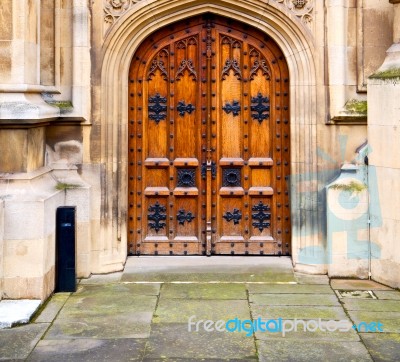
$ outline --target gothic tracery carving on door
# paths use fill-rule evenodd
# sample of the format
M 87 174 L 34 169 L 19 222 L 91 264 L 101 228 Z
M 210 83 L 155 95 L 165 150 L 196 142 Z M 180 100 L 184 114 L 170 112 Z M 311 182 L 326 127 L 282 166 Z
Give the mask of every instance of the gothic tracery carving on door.
M 287 66 L 281 51 L 269 37 L 243 24 L 234 23 L 223 18 L 207 16 L 193 18 L 158 31 L 143 43 L 133 58 L 129 78 L 129 185 L 128 248 L 132 254 L 180 255 L 199 254 L 278 254 L 288 254 L 290 250 L 290 215 L 287 176 L 290 170 L 289 107 L 289 82 Z

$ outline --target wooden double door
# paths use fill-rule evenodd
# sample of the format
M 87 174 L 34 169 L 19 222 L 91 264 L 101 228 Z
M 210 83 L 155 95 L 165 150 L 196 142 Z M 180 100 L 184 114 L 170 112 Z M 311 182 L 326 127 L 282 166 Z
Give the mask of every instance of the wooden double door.
M 244 24 L 223 18 L 207 15 L 200 17 L 192 18 L 157 31 L 141 44 L 132 60 L 129 77 L 129 172 L 128 251 L 134 255 L 209 255 L 213 254 L 246 255 L 288 255 L 290 251 L 290 208 L 287 179 L 290 171 L 289 92 L 289 77 L 285 58 L 275 42 L 266 35 Z

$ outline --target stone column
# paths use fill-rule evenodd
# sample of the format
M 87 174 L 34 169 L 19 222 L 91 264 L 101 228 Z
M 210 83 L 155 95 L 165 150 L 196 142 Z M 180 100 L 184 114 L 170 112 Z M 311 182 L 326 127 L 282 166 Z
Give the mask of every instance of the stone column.
M 0 172 L 12 173 L 17 172 L 30 172 L 44 165 L 45 139 L 44 125 L 59 116 L 59 108 L 46 104 L 40 95 L 44 92 L 56 92 L 54 84 L 50 85 L 41 70 L 41 59 L 46 57 L 41 52 L 41 31 L 46 32 L 45 19 L 40 19 L 41 11 L 41 2 L 36 0 L 2 0 L 0 6 L 0 144 Z
M 395 287 L 400 287 L 400 252 L 398 240 L 400 232 L 400 214 L 398 205 L 400 204 L 400 153 L 400 107 L 399 103 L 400 95 L 400 0 L 390 0 L 394 9 L 394 20 L 393 33 L 394 43 L 387 51 L 386 59 L 380 68 L 369 78 L 368 85 L 368 139 L 370 147 L 369 162 L 369 190 L 371 195 L 370 208 L 371 229 L 370 234 L 370 242 L 378 245 L 380 250 L 372 250 L 371 257 L 371 275 L 373 279 Z
M 47 104 L 42 97 L 42 93 L 56 93 L 55 64 L 55 26 L 54 0 L 1 0 L 0 5 L 0 287 L 0 293 L 6 298 L 30 298 L 45 299 L 54 289 L 55 208 L 63 203 L 64 195 L 56 189 L 56 182 L 45 165 L 45 148 L 46 126 L 60 116 L 59 108 Z
M 394 43 L 399 43 L 400 41 L 400 0 L 390 0 L 388 1 L 392 4 L 394 4 L 394 11 L 393 30 L 393 35 Z
M 4 261 L 3 263 L 4 257 L 4 201 L 0 199 L 0 301 L 3 297 L 3 285 L 4 265 Z
M 346 25 L 348 21 L 350 11 L 354 11 L 354 9 L 350 9 L 349 6 L 348 1 L 342 0 L 334 1 L 330 0 L 326 2 L 327 4 L 327 41 L 326 39 L 329 56 L 328 69 L 330 100 L 330 114 L 334 116 L 334 115 L 338 114 L 346 102 L 346 90 L 348 83 L 346 66 L 349 49 L 347 29 Z

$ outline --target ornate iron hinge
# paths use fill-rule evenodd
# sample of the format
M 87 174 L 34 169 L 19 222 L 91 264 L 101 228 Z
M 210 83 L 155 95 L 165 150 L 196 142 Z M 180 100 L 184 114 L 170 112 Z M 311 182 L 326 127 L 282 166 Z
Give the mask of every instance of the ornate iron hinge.
M 253 222 L 252 225 L 256 228 L 257 228 L 262 232 L 264 228 L 269 228 L 270 226 L 270 222 L 265 222 L 265 220 L 269 220 L 271 219 L 271 215 L 269 212 L 265 213 L 264 211 L 270 211 L 270 206 L 268 205 L 264 205 L 262 201 L 258 201 L 260 202 L 252 207 L 252 211 L 257 211 L 257 213 L 252 213 L 252 218 L 257 221 Z
M 155 121 L 157 125 L 161 120 L 162 120 L 166 119 L 167 115 L 166 113 L 167 109 L 166 102 L 167 104 L 167 99 L 166 97 L 162 97 L 159 93 L 156 93 L 154 97 L 149 97 L 148 102 L 149 102 L 148 109 L 149 118 Z
M 158 233 L 159 230 L 164 228 L 167 224 L 162 221 L 166 220 L 166 209 L 164 206 L 160 205 L 158 201 L 156 201 L 156 204 L 152 205 L 149 206 L 148 211 L 154 213 L 152 214 L 148 214 L 148 217 L 149 223 L 148 224 L 150 228 L 155 230 Z
M 239 101 L 233 100 L 232 103 L 226 102 L 226 104 L 221 108 L 228 114 L 230 114 L 232 111 L 233 116 L 238 116 L 240 111 L 241 111 L 241 107 Z
M 179 101 L 177 106 L 177 110 L 178 110 L 180 116 L 184 116 L 186 112 L 189 114 L 191 114 L 194 110 L 195 112 L 195 106 L 191 105 L 193 104 L 188 104 L 186 105 L 184 101 Z
M 242 215 L 238 209 L 234 208 L 233 213 L 232 213 L 229 211 L 226 212 L 223 216 L 224 219 L 229 222 L 233 220 L 234 224 L 239 224 L 239 220 L 241 220 L 242 216 Z
M 251 106 L 251 111 L 253 112 L 251 115 L 253 119 L 258 121 L 260 124 L 265 120 L 269 118 L 270 114 L 270 101 L 268 97 L 264 97 L 261 93 L 258 93 L 256 97 L 252 97 L 251 100 L 252 105 Z
M 193 222 L 192 221 L 195 217 L 191 212 L 187 212 L 187 214 L 184 209 L 180 209 L 178 212 L 177 217 L 178 222 L 179 220 L 179 224 L 184 225 L 185 221 L 189 223 Z

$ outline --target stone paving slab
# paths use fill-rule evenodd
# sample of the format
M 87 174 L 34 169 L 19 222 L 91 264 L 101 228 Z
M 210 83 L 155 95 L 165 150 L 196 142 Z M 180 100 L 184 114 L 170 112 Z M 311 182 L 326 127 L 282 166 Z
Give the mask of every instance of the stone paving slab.
M 333 291 L 329 285 L 316 285 L 294 284 L 245 284 L 250 294 L 274 294 L 272 293 L 281 294 L 333 294 Z
M 219 362 L 223 361 L 244 362 L 250 362 L 259 361 L 253 357 L 246 358 L 244 359 L 228 358 L 224 359 L 220 358 L 206 358 L 208 359 L 200 358 L 166 358 L 168 357 L 162 358 L 154 358 L 150 357 L 152 358 L 145 358 L 144 357 L 143 362 Z
M 341 307 L 315 306 L 263 306 L 252 304 L 250 304 L 253 319 L 260 317 L 266 319 L 276 319 L 280 318 L 285 319 L 317 319 L 321 318 L 323 320 L 348 320 L 347 315 Z
M 400 312 L 400 303 L 396 300 L 383 300 L 365 299 L 343 298 L 341 300 L 345 309 L 349 311 L 354 310 L 359 310 L 372 311 L 379 312 L 377 311 L 396 312 Z
M 157 295 L 142 295 L 141 293 L 157 294 L 161 285 L 111 284 L 91 285 L 79 286 L 78 291 L 70 296 L 46 335 L 46 339 L 64 339 L 87 338 L 147 338 L 150 333 L 150 327 L 157 300 Z
M 257 341 L 259 357 L 259 361 L 300 362 L 312 362 L 341 361 L 346 362 L 350 361 L 355 362 L 364 362 L 372 360 L 365 346 L 360 342 L 342 342 L 319 341 L 311 346 L 309 340 L 299 341 L 288 339 L 283 340 L 265 341 Z
M 360 333 L 361 337 L 365 345 L 369 351 L 373 358 L 375 362 L 387 361 L 390 362 L 396 361 L 400 361 L 400 334 L 384 333 L 373 333 L 375 334 L 367 333 Z
M 160 290 L 161 283 L 124 283 L 116 283 L 93 285 L 79 285 L 77 291 L 71 296 L 76 297 L 83 297 L 87 296 L 94 297 L 115 297 L 116 294 L 123 296 L 125 295 L 130 296 L 154 295 L 158 295 Z
M 185 273 L 179 270 L 170 270 L 167 274 L 163 271 L 157 272 L 150 272 L 145 274 L 137 273 L 127 273 L 123 275 L 122 280 L 124 282 L 162 282 L 166 283 L 177 282 L 225 282 L 229 283 L 236 282 L 268 282 L 272 283 L 279 282 L 295 282 L 293 274 L 282 271 L 275 272 L 262 269 L 257 270 L 255 268 L 246 272 L 233 272 L 231 267 L 226 267 L 224 272 L 220 267 L 213 272 L 212 268 L 208 268 L 206 273 L 203 268 L 196 269 L 192 268 Z
M 315 275 L 305 274 L 297 272 L 294 273 L 297 283 L 302 284 L 308 284 L 325 285 L 329 285 L 329 278 L 325 275 Z
M 29 324 L 7 329 L 0 330 L 0 360 L 11 360 L 26 359 L 34 347 L 43 335 L 49 326 L 46 322 L 39 324 Z
M 162 294 L 153 319 L 153 323 L 188 323 L 188 319 L 192 316 L 196 316 L 195 320 L 212 320 L 216 322 L 218 320 L 223 320 L 227 321 L 236 317 L 243 320 L 250 319 L 250 313 L 247 300 L 209 300 L 206 302 L 203 300 L 191 300 L 171 299 L 163 298 Z
M 250 294 L 249 299 L 251 303 L 259 305 L 270 306 L 274 305 L 301 306 L 340 306 L 337 297 L 334 295 L 296 294 Z
M 116 361 L 120 362 L 131 361 L 142 361 L 145 348 L 146 340 L 138 339 L 122 338 L 124 339 L 80 339 L 58 340 L 44 340 L 40 341 L 35 349 L 26 361 L 37 362 L 59 361 L 66 362 L 91 361 Z
M 0 332 L 0 359 L 19 360 L 29 357 L 29 361 L 165 361 L 257 361 L 256 342 L 261 361 L 367 361 L 372 360 L 365 346 L 369 348 L 374 359 L 378 361 L 399 360 L 400 313 L 399 292 L 385 287 L 368 284 L 368 289 L 356 288 L 357 283 L 350 284 L 351 289 L 339 288 L 339 290 L 373 290 L 378 300 L 341 298 L 339 302 L 325 275 L 305 275 L 293 272 L 289 258 L 250 258 L 255 264 L 249 264 L 249 258 L 206 258 L 202 257 L 186 258 L 140 258 L 135 259 L 135 267 L 127 265 L 127 273 L 103 276 L 94 276 L 80 282 L 76 293 L 53 296 L 32 324 Z M 270 319 L 315 320 L 323 326 L 330 320 L 345 320 L 350 324 L 354 323 L 379 321 L 383 324 L 385 333 L 357 333 L 352 329 L 346 332 L 311 331 L 287 332 L 285 337 L 278 333 L 257 332 L 247 338 L 246 333 L 212 332 L 206 332 L 203 327 L 195 333 L 195 323 L 200 320 L 225 321 L 232 319 L 249 320 L 251 316 L 256 320 L 259 316 L 264 321 Z M 177 283 L 181 278 L 194 279 L 196 283 Z M 147 275 L 154 277 L 157 282 L 143 283 Z M 188 319 L 194 315 L 192 331 L 188 331 Z M 347 312 L 353 320 L 348 319 Z M 360 334 L 365 345 L 360 340 Z
M 374 293 L 378 299 L 383 300 L 387 299 L 388 300 L 400 300 L 400 292 L 398 291 L 386 291 L 376 290 L 372 293 Z
M 88 338 L 108 339 L 121 338 L 148 338 L 150 334 L 151 322 L 153 316 L 152 312 L 127 312 L 114 315 L 100 316 L 102 315 L 85 317 L 83 314 L 80 318 L 74 318 L 70 319 L 66 318 L 57 318 L 46 334 L 45 339 L 65 339 Z
M 123 272 L 118 272 L 114 273 L 106 274 L 101 274 L 95 275 L 97 274 L 92 274 L 89 278 L 81 279 L 79 283 L 80 285 L 93 284 L 101 284 L 112 283 L 116 283 L 120 282 Z
M 247 299 L 246 286 L 243 284 L 197 284 L 165 284 L 162 288 L 162 298 L 185 299 L 237 299 L 235 300 Z
M 344 332 L 337 331 L 333 332 L 324 332 L 322 331 L 310 332 L 298 329 L 298 331 L 286 332 L 284 336 L 280 333 L 264 332 L 257 332 L 255 333 L 257 340 L 270 341 L 270 343 L 275 343 L 276 340 L 289 339 L 295 340 L 302 341 L 310 343 L 319 343 L 320 341 L 351 342 L 359 342 L 360 340 L 356 332 L 352 328 L 350 331 Z
M 392 289 L 376 282 L 371 280 L 347 279 L 331 279 L 330 283 L 332 288 L 332 289 L 343 290 L 392 290 Z
M 388 333 L 400 333 L 400 312 L 378 312 L 372 311 L 374 312 L 366 311 L 348 311 L 350 317 L 356 325 L 358 325 L 363 322 L 368 323 L 376 322 L 380 322 L 384 325 L 382 326 L 383 332 Z M 361 331 L 365 331 L 364 326 L 363 326 Z
M 208 361 L 215 359 L 222 361 L 232 359 L 236 360 L 257 361 L 255 346 L 253 336 L 248 337 L 243 333 L 217 332 L 207 332 L 202 329 L 197 332 L 188 332 L 188 324 L 164 323 L 159 324 L 153 325 L 151 335 L 147 346 L 144 360 L 166 359 L 183 358 L 190 361 L 195 360 L 201 360 Z
M 135 295 L 144 295 L 155 296 L 159 295 L 162 283 L 153 283 L 149 284 L 143 283 L 140 283 L 136 284 L 130 284 L 129 287 L 130 292 Z M 129 283 L 122 283 L 126 285 Z
M 355 330 L 349 326 L 352 324 L 349 320 L 347 326 L 343 331 L 344 323 L 333 324 L 333 322 L 323 321 L 316 320 L 316 322 L 309 323 L 309 325 L 305 324 L 310 321 L 297 321 L 292 320 L 293 325 L 285 324 L 285 332 L 283 332 L 284 327 L 279 331 L 274 332 L 274 327 L 277 325 L 273 323 L 269 324 L 269 331 L 265 326 L 263 331 L 256 331 L 255 334 L 256 338 L 262 340 L 275 340 L 290 339 L 302 341 L 308 341 L 311 343 L 319 343 L 319 341 L 333 341 L 337 342 L 341 341 L 348 342 L 359 342 L 360 338 Z M 294 329 L 290 330 L 292 325 Z M 329 330 L 327 329 L 327 325 L 329 326 Z
M 125 294 L 116 292 L 115 294 L 109 294 L 105 293 L 91 296 L 90 293 L 72 295 L 65 304 L 58 316 L 58 319 L 74 319 L 78 320 L 82 317 L 93 316 L 101 316 L 105 317 L 140 312 L 153 312 L 157 302 L 157 296 L 139 295 L 132 295 L 128 293 Z
M 53 295 L 34 319 L 34 323 L 51 323 L 55 318 L 62 308 L 72 293 L 57 293 Z

